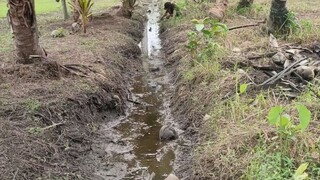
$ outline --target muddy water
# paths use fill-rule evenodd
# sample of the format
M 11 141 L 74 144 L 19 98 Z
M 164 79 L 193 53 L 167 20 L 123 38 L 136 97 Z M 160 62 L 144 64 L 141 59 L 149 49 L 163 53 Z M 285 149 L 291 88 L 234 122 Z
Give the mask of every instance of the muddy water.
M 161 42 L 159 35 L 160 4 L 158 0 L 154 0 L 144 3 L 150 10 L 146 13 L 148 20 L 145 27 L 144 37 L 140 45 L 142 53 L 144 71 L 145 72 L 134 78 L 134 83 L 131 90 L 132 94 L 130 98 L 133 103 L 127 116 L 122 118 L 121 123 L 110 124 L 106 125 L 105 132 L 106 136 L 111 137 L 113 143 L 106 144 L 103 148 L 111 155 L 108 159 L 108 167 L 95 173 L 104 179 L 147 179 L 162 180 L 173 171 L 173 162 L 175 157 L 174 150 L 176 145 L 175 142 L 164 143 L 159 141 L 159 131 L 163 124 L 170 124 L 172 120 L 169 107 L 167 91 L 169 87 L 168 79 L 164 67 L 164 60 L 161 53 Z
M 144 74 L 135 78 L 135 82 L 132 88 L 133 100 L 142 103 L 135 105 L 127 118 L 127 122 L 121 126 L 121 131 L 128 137 L 137 136 L 131 140 L 133 147 L 133 153 L 135 157 L 133 161 L 137 169 L 136 175 L 131 175 L 132 179 L 140 178 L 145 179 L 163 179 L 173 171 L 172 165 L 174 158 L 173 144 L 167 143 L 161 143 L 159 140 L 159 131 L 163 124 L 170 122 L 170 112 L 169 108 L 165 106 L 166 94 L 168 80 L 164 68 L 164 61 L 161 55 L 161 42 L 159 38 L 159 30 L 160 8 L 161 4 L 156 0 L 148 2 L 148 11 L 147 16 L 148 20 L 145 28 L 144 37 L 141 43 L 141 47 L 143 54 Z

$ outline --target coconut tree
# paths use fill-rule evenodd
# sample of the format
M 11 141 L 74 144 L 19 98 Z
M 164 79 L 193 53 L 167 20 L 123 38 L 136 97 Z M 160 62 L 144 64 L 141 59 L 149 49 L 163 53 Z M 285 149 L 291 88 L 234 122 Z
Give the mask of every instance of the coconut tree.
M 248 8 L 252 6 L 253 2 L 253 0 L 240 0 L 237 7 L 238 10 L 244 8 Z
M 27 64 L 35 62 L 33 57 L 42 57 L 46 56 L 44 51 L 39 45 L 39 38 L 38 34 L 34 4 L 34 0 L 8 0 L 8 5 L 9 9 L 8 12 L 8 19 L 12 32 L 14 36 L 14 40 L 19 63 Z
M 289 12 L 287 9 L 286 4 L 287 0 L 272 0 L 269 18 L 268 21 L 268 31 L 272 33 L 276 32 L 279 33 L 286 33 L 288 32 L 288 28 L 287 23 L 290 21 L 287 21 L 288 16 Z
M 74 7 L 78 6 L 78 0 L 71 0 L 71 2 L 69 2 L 70 6 L 72 10 L 72 15 L 74 22 L 78 22 L 79 20 L 80 14 L 76 8 Z
M 122 6 L 118 12 L 117 11 L 117 15 L 122 16 L 129 18 L 131 18 L 133 10 L 134 10 L 134 5 L 135 7 L 136 0 L 122 0 Z
M 61 0 L 63 10 L 64 18 L 64 20 L 67 20 L 69 17 L 68 10 L 67 9 L 66 0 Z M 56 0 L 56 2 L 59 2 L 60 0 Z

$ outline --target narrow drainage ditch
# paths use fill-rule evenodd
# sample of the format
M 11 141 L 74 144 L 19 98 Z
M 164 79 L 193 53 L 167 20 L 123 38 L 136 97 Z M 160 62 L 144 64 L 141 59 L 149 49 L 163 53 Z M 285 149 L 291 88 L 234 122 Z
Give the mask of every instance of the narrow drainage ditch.
M 121 133 L 123 138 L 129 141 L 132 146 L 133 159 L 128 164 L 129 173 L 122 179 L 147 179 L 164 180 L 173 170 L 173 162 L 175 157 L 174 148 L 176 146 L 175 142 L 170 142 L 164 143 L 159 141 L 159 132 L 163 124 L 173 123 L 170 111 L 167 90 L 168 92 L 169 86 L 168 77 L 164 68 L 164 62 L 161 50 L 161 41 L 159 37 L 159 29 L 160 9 L 161 4 L 158 0 L 154 0 L 146 3 L 148 7 L 147 18 L 148 19 L 145 28 L 144 37 L 140 45 L 142 53 L 144 73 L 134 78 L 134 83 L 131 90 L 132 94 L 132 100 L 140 103 L 135 103 L 131 109 L 128 116 L 124 120 L 117 128 Z

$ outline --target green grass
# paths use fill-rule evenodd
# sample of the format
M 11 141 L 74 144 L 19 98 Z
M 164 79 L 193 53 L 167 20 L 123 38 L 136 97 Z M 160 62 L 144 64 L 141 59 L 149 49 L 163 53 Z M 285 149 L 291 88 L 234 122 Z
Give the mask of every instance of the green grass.
M 36 4 L 35 9 L 36 7 L 36 13 L 41 14 L 43 14 L 55 12 L 61 12 L 62 14 L 62 7 L 61 2 L 58 3 L 54 0 L 36 0 Z M 94 0 L 94 2 L 93 11 L 103 9 L 101 8 L 106 8 L 116 4 L 120 2 L 120 0 Z M 0 18 L 6 16 L 8 8 L 7 7 L 7 0 L 0 0 Z

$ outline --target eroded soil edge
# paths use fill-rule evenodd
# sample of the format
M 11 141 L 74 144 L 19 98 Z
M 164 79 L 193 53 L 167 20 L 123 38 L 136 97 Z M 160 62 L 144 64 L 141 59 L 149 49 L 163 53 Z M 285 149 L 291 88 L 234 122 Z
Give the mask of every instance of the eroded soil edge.
M 126 110 L 130 84 L 132 76 L 141 70 L 140 49 L 137 44 L 142 37 L 144 17 L 138 13 L 130 20 L 105 13 L 95 17 L 91 25 L 93 27 L 87 35 L 76 34 L 67 36 L 61 39 L 51 39 L 50 35 L 44 34 L 41 41 L 50 46 L 48 63 L 41 63 L 34 65 L 20 65 L 14 64 L 13 52 L 6 55 L 11 61 L 3 61 L 1 68 L 1 74 L 0 83 L 1 87 L 0 132 L 0 179 L 53 179 L 57 178 L 72 179 L 113 179 L 123 172 L 124 165 L 113 163 L 108 163 L 108 159 L 126 144 L 122 141 L 118 141 L 117 135 L 112 128 L 119 116 L 124 115 Z M 56 22 L 47 27 L 49 30 L 61 27 L 69 28 L 69 22 L 62 23 Z M 102 169 L 110 174 L 102 174 L 98 171 Z M 106 125 L 110 129 L 103 129 Z

